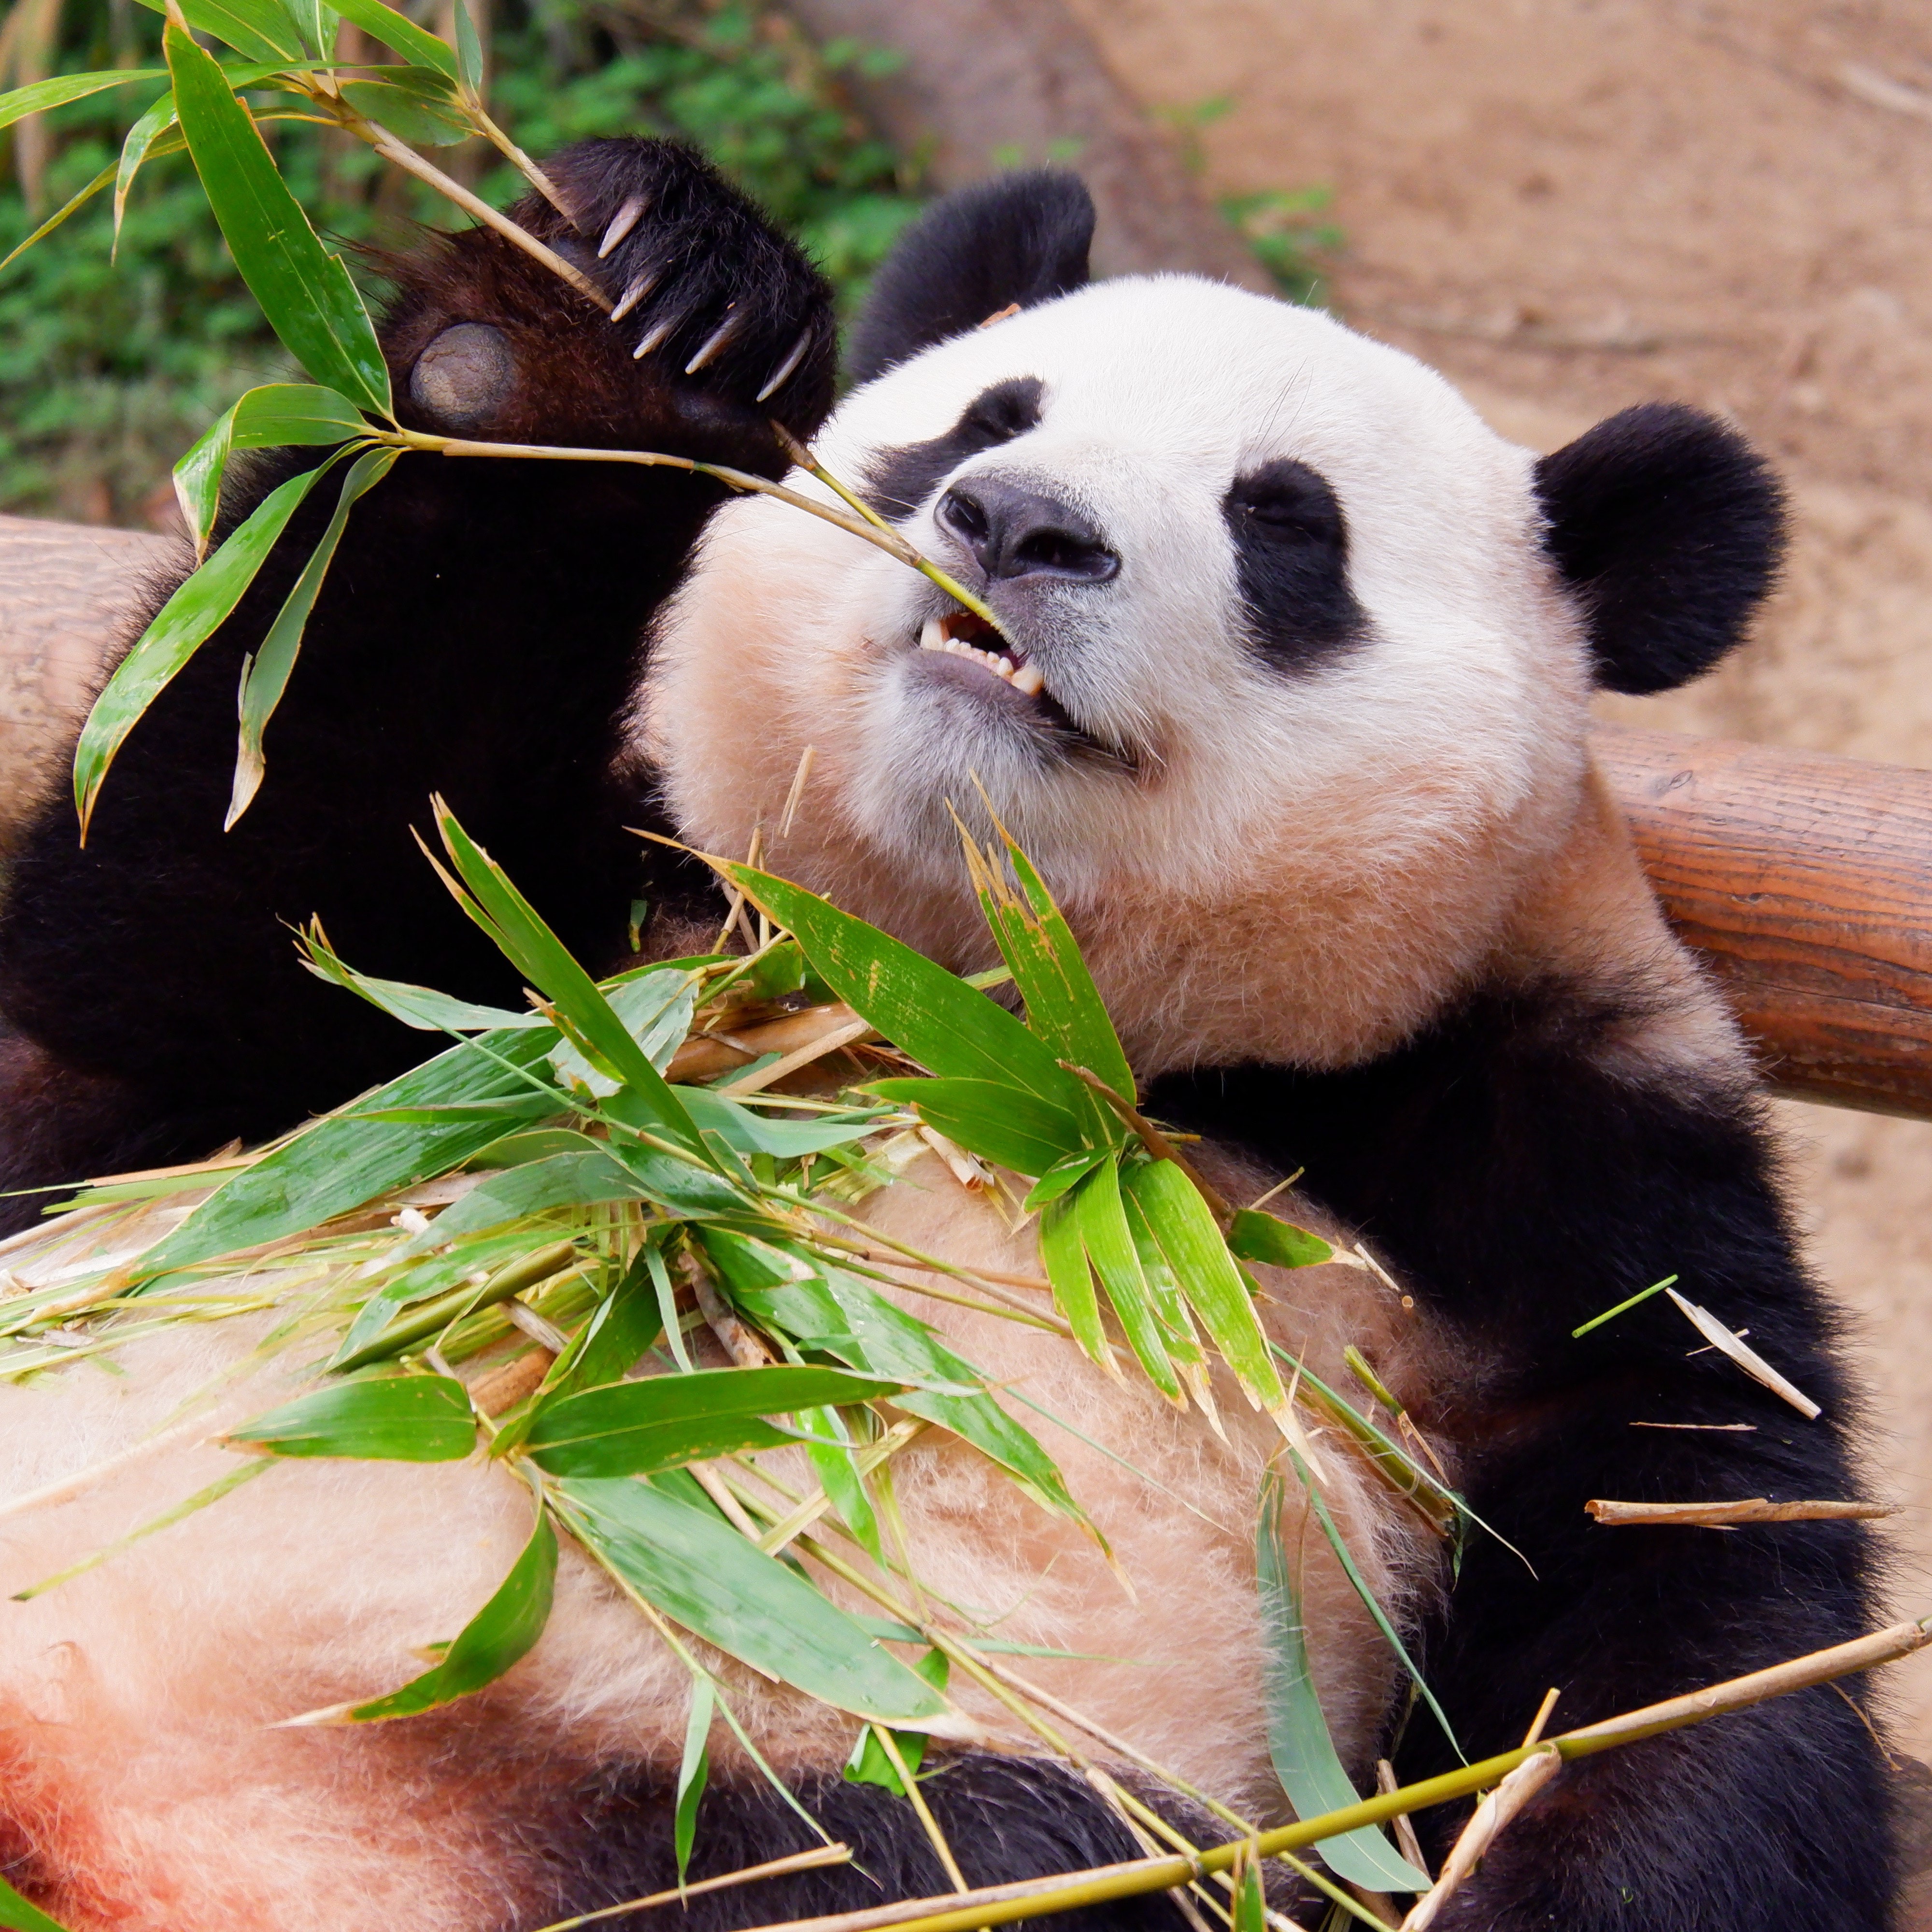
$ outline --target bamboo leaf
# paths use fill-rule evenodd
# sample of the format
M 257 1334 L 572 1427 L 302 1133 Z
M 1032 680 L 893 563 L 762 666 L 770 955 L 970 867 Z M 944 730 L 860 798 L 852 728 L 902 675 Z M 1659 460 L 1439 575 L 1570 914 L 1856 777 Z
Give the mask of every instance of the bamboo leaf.
M 836 994 L 881 1033 L 935 1074 L 1019 1088 L 1078 1121 L 1086 1112 L 1082 1084 L 1058 1065 L 1056 1056 L 1011 1014 L 910 948 L 796 885 L 740 865 L 727 864 L 721 868 L 729 880 L 798 939 L 814 968 Z
M 680 1886 L 684 1884 L 694 1838 L 698 1810 L 708 1783 L 708 1738 L 713 1715 L 715 1695 L 712 1683 L 708 1677 L 693 1677 L 692 1700 L 676 1790 L 674 1823 L 674 1846 Z M 459 22 L 467 18 L 461 0 L 457 0 Z
M 53 109 L 119 86 L 167 80 L 166 69 L 145 68 L 94 71 L 55 76 L 0 94 L 0 130 L 26 116 Z
M 113 244 L 110 259 L 118 254 L 118 244 L 128 195 L 138 172 L 146 161 L 183 151 L 186 140 L 179 132 L 172 86 L 138 118 L 124 140 L 117 166 L 113 208 Z M 224 67 L 223 72 L 230 86 L 238 91 L 282 74 L 288 63 L 279 60 L 246 67 Z M 280 114 L 258 115 L 257 120 L 288 118 Z
M 256 652 L 245 662 L 239 697 L 239 738 L 230 800 L 223 829 L 230 830 L 252 802 L 266 772 L 262 735 L 284 692 L 297 658 L 308 621 L 356 500 L 384 478 L 403 452 L 392 446 L 366 449 L 352 464 L 343 480 L 334 514 Z M 286 440 L 312 441 L 321 424 L 308 422 L 309 434 Z M 284 418 L 284 428 L 301 424 L 302 418 Z
M 281 178 L 250 115 L 218 64 L 170 20 L 164 35 L 180 122 L 210 202 L 239 270 L 279 338 L 317 381 L 331 386 L 362 406 L 388 418 L 392 408 L 389 376 L 370 320 L 344 264 L 326 250 Z
M 64 1929 L 55 1920 L 32 1905 L 5 1882 L 4 1878 L 0 1878 L 0 1928 L 6 1928 L 6 1932 L 64 1932 Z
M 236 50 L 258 62 L 273 62 L 278 68 L 301 58 L 304 50 L 295 18 L 280 0 L 180 0 L 182 14 L 190 27 L 224 41 Z M 165 0 L 142 0 L 154 13 L 166 13 Z
M 1070 928 L 1034 866 L 1002 826 L 998 831 L 1024 898 L 1017 897 L 968 842 L 968 854 L 983 910 L 1025 1004 L 1028 1028 L 1042 1038 L 1058 1058 L 1085 1067 L 1122 1097 L 1131 1102 L 1137 1092 L 1130 1066 Z M 1110 1114 L 1105 1116 L 1112 1138 L 1119 1135 Z
M 560 1484 L 556 1492 L 574 1533 L 658 1612 L 730 1655 L 818 1699 L 856 1715 L 912 1729 L 947 1718 L 947 1702 L 796 1572 L 762 1551 L 723 1520 L 688 1478 L 662 1477 L 647 1480 L 574 1479 Z
M 1266 1932 L 1267 1914 L 1258 1861 L 1250 1860 L 1244 1868 L 1236 1899 L 1232 1932 Z
M 764 1152 L 781 1160 L 795 1160 L 832 1148 L 851 1144 L 874 1131 L 883 1109 L 859 1111 L 802 1121 L 776 1119 L 710 1089 L 677 1087 L 673 1088 L 701 1131 L 717 1132 L 727 1144 L 741 1154 Z
M 1015 1086 L 975 1078 L 938 1078 L 884 1080 L 872 1083 L 864 1090 L 914 1108 L 932 1127 L 979 1156 L 1023 1175 L 1037 1175 L 1083 1154 L 1083 1123 L 1076 1115 Z
M 476 1428 L 467 1393 L 460 1382 L 443 1376 L 406 1376 L 335 1383 L 305 1395 L 227 1432 L 230 1442 L 257 1445 L 280 1456 L 428 1462 L 461 1460 L 474 1449 Z
M 105 189 L 113 178 L 116 169 L 110 164 L 85 186 L 0 260 L 0 270 L 3 270 L 21 254 L 62 224 L 86 203 Z
M 524 1436 L 525 1453 L 545 1472 L 559 1476 L 593 1478 L 647 1474 L 740 1449 L 785 1447 L 796 1440 L 797 1432 L 773 1427 L 762 1418 L 828 1402 L 856 1402 L 902 1391 L 902 1382 L 862 1377 L 830 1367 L 783 1365 L 770 1367 L 706 1370 L 596 1387 L 546 1402 Z
M 1332 1514 L 1300 1456 L 1292 1448 L 1288 1451 L 1316 1519 L 1343 1572 L 1441 1728 L 1452 1750 L 1466 1765 L 1468 1762 L 1447 1716 L 1408 1652 L 1394 1624 L 1368 1585 L 1333 1518 Z
M 480 94 L 483 74 L 482 53 L 476 25 L 466 0 L 452 0 L 454 19 L 454 41 L 459 77 L 465 92 L 472 97 Z
M 153 700 L 233 610 L 303 500 L 323 472 L 320 468 L 292 477 L 270 494 L 206 563 L 181 584 L 118 664 L 88 714 L 74 756 L 74 794 L 83 840 L 103 782 L 120 746 Z
M 1129 1342 L 1150 1380 L 1171 1401 L 1184 1406 L 1184 1399 L 1154 1315 L 1149 1292 L 1122 1204 L 1119 1168 L 1112 1160 L 1099 1163 L 1070 1197 L 1082 1246 L 1099 1276 Z
M 416 1030 L 460 1033 L 542 1028 L 554 1032 L 550 1022 L 540 1012 L 494 1008 L 458 1000 L 428 988 L 367 976 L 348 966 L 331 950 L 318 922 L 305 929 L 300 938 L 304 966 L 317 976 L 353 992 Z
M 470 137 L 474 131 L 460 109 L 448 100 L 448 82 L 443 84 L 443 98 L 440 100 L 421 87 L 401 84 L 387 76 L 380 80 L 354 80 L 343 84 L 340 92 L 357 112 L 410 142 L 428 146 L 450 146 Z
M 618 1114 L 629 1124 L 648 1128 L 682 1148 L 708 1167 L 717 1166 L 691 1118 L 605 996 L 488 854 L 470 839 L 447 806 L 434 801 L 437 829 L 465 892 L 442 874 L 466 914 L 485 931 L 531 982 L 550 997 L 558 1022 L 595 1063 L 623 1082 L 631 1106 Z
M 447 43 L 378 0 L 329 0 L 336 11 L 411 63 L 433 68 L 454 80 L 458 75 L 455 52 Z
M 1226 1240 L 1232 1252 L 1245 1259 L 1287 1268 L 1318 1264 L 1334 1258 L 1334 1246 L 1318 1235 L 1260 1210 L 1244 1209 L 1235 1211 Z
M 663 1072 L 689 1030 L 696 999 L 696 981 L 688 970 L 660 968 L 603 984 L 602 988 L 610 1008 L 653 1066 Z M 615 1092 L 621 1083 L 599 1070 L 584 1054 L 566 1040 L 551 1055 L 552 1064 L 565 1085 L 584 1088 L 600 1096 Z
M 1041 1258 L 1053 1290 L 1055 1306 L 1067 1321 L 1082 1349 L 1097 1364 L 1116 1373 L 1100 1312 L 1090 1263 L 1080 1236 L 1078 1221 L 1073 1203 L 1064 1197 L 1051 1202 L 1042 1210 L 1039 1241 Z
M 532 1534 L 502 1582 L 452 1641 L 439 1664 L 385 1697 L 307 1714 L 294 1723 L 316 1723 L 338 1718 L 361 1724 L 417 1714 L 482 1689 L 502 1676 L 534 1647 L 547 1624 L 552 1608 L 558 1552 L 556 1535 L 540 1498 Z
M 896 1400 L 896 1406 L 951 1430 L 1008 1472 L 1042 1506 L 1068 1516 L 1099 1536 L 1067 1488 L 1057 1467 L 1032 1435 L 985 1394 L 938 1393 L 932 1384 L 971 1388 L 982 1381 L 976 1370 L 938 1342 L 932 1330 L 857 1276 L 828 1266 L 808 1250 L 707 1228 L 696 1232 L 700 1244 L 737 1301 L 760 1322 L 791 1336 L 800 1347 L 830 1354 L 863 1372 L 900 1379 L 914 1387 Z
M 1022 1204 L 1027 1212 L 1037 1210 L 1067 1193 L 1097 1162 L 1108 1157 L 1112 1150 L 1105 1148 L 1086 1148 L 1064 1157 L 1041 1174 Z
M 1299 1819 L 1311 1819 L 1360 1802 L 1336 1751 L 1310 1673 L 1300 1606 L 1280 1528 L 1283 1491 L 1280 1476 L 1271 1469 L 1263 1482 L 1257 1535 L 1257 1574 L 1264 1640 L 1264 1699 L 1270 1755 L 1282 1786 Z M 1322 1858 L 1340 1878 L 1375 1891 L 1426 1892 L 1430 1881 L 1396 1852 L 1376 1827 L 1364 1827 L 1319 1844 Z
M 836 1512 L 881 1569 L 886 1560 L 878 1518 L 863 1484 L 846 1425 L 835 1407 L 800 1411 L 794 1418 L 802 1430 L 819 1438 L 806 1444 L 807 1456 Z
M 546 1030 L 494 1034 L 456 1046 L 302 1130 L 275 1151 L 232 1177 L 136 1265 L 141 1277 L 200 1263 L 249 1246 L 298 1234 L 388 1191 L 446 1172 L 502 1136 L 501 1120 L 458 1118 L 445 1122 L 419 1124 L 357 1118 L 352 1109 L 431 1106 L 449 1102 L 484 1104 L 497 1099 L 520 1099 L 531 1090 L 528 1069 L 541 1063 L 555 1035 Z
M 1173 1161 L 1155 1160 L 1135 1166 L 1126 1181 L 1186 1300 L 1251 1397 L 1274 1414 L 1286 1413 L 1286 1398 L 1248 1292 L 1213 1216 L 1193 1184 Z

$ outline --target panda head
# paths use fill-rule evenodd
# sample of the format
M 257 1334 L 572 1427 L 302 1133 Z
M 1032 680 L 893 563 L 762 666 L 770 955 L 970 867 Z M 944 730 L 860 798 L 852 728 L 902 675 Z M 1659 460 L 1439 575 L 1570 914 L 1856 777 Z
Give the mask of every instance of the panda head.
M 824 463 L 998 615 L 1002 639 L 922 578 L 850 535 L 767 500 L 728 506 L 658 632 L 645 740 L 686 836 L 707 850 L 740 854 L 760 824 L 770 862 L 957 966 L 982 963 L 985 940 L 959 854 L 958 819 L 983 835 L 990 808 L 1033 856 L 1065 904 L 1144 1067 L 1228 1049 L 1203 1013 L 1205 992 L 1259 1050 L 1333 1064 L 1402 1038 L 1490 960 L 1514 904 L 1569 838 L 1587 794 L 1587 704 L 1593 691 L 1657 692 L 1699 674 L 1732 646 L 1775 573 L 1782 520 L 1778 489 L 1759 458 L 1726 426 L 1674 405 L 1629 410 L 1541 460 L 1496 436 L 1441 376 L 1321 314 L 1188 275 L 1085 280 L 1092 206 L 1070 176 L 1013 176 L 938 205 L 882 270 L 854 344 L 855 388 L 818 439 Z M 812 771 L 786 836 L 778 824 L 806 746 Z

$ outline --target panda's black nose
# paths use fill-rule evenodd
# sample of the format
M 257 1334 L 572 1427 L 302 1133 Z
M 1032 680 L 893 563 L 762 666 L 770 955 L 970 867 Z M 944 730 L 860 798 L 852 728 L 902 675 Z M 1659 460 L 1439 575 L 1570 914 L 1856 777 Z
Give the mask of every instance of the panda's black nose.
M 990 580 L 1040 576 L 1098 581 L 1112 577 L 1120 568 L 1120 560 L 1088 518 L 1067 504 L 1034 488 L 983 475 L 952 485 L 942 496 L 934 512 L 940 526 L 967 548 Z

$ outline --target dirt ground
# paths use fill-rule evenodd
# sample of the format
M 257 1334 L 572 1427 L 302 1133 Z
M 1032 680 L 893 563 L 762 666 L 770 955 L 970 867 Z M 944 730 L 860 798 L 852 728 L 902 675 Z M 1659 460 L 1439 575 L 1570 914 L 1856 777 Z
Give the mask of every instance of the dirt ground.
M 1547 448 L 1629 402 L 1674 397 L 1729 413 L 1780 464 L 1792 488 L 1797 535 L 1786 584 L 1739 659 L 1687 694 L 1616 704 L 1624 720 L 1932 766 L 1932 14 L 1920 0 L 1073 0 L 1122 84 L 1149 106 L 1189 106 L 1228 94 L 1234 106 L 1203 130 L 1205 184 L 1216 194 L 1325 183 L 1348 245 L 1334 266 L 1334 298 L 1349 320 L 1443 368 L 1507 435 Z M 1816 1263 L 1850 1306 L 1878 1421 L 1877 1480 L 1900 1504 L 1900 1611 L 1932 1610 L 1932 1126 L 1792 1106 L 1781 1108 Z M 1892 1673 L 1904 1743 L 1932 1756 L 1932 1658 Z

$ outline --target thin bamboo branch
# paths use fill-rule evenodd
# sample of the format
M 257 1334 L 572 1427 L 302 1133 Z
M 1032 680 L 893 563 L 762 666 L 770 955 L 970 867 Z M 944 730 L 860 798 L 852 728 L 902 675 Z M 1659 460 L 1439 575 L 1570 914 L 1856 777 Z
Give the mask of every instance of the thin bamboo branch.
M 1064 1060 L 1058 1063 L 1098 1094 L 1137 1136 L 1154 1159 L 1172 1161 L 1193 1184 L 1219 1221 L 1227 1222 L 1234 1212 L 1233 1206 L 1182 1154 L 1168 1137 L 1139 1113 L 1130 1100 L 1117 1093 L 1089 1069 Z
M 1163 1890 L 1229 1868 L 1251 1844 L 1256 1855 L 1269 1858 L 1494 1786 L 1536 1754 L 1557 1754 L 1564 1762 L 1684 1726 L 1897 1660 L 1932 1642 L 1932 1616 L 1571 1732 L 1532 1749 L 1520 1748 L 1326 1814 L 1186 1857 L 1134 1860 L 1094 1870 L 1072 1879 L 1057 1876 L 981 1888 L 960 1900 L 945 1895 L 754 1929 L 759 1932 L 964 1932 Z
M 1498 1834 L 1562 1768 L 1563 1760 L 1552 1745 L 1537 1750 L 1502 1779 L 1496 1788 L 1484 1797 L 1457 1839 L 1433 1886 L 1404 1918 L 1400 1932 L 1427 1932 L 1458 1888 L 1473 1871 Z
M 683 1886 L 551 1923 L 538 1929 L 538 1932 L 574 1932 L 577 1928 L 698 1894 L 758 1880 L 851 1862 L 850 1846 L 837 1843 L 818 1846 L 725 1874 L 687 1882 Z

